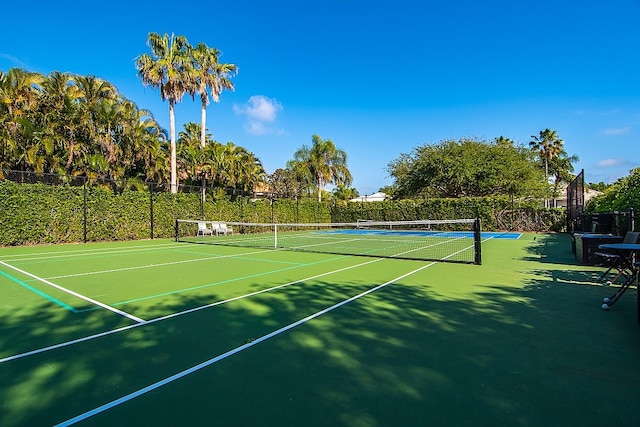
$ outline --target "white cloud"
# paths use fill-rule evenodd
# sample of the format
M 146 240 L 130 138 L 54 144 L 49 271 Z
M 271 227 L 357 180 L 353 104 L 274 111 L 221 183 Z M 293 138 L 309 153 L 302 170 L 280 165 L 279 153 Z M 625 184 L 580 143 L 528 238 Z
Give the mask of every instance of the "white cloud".
M 263 135 L 269 133 L 269 129 L 261 122 L 255 121 L 247 121 L 249 122 L 245 123 L 244 128 L 246 132 L 252 135 Z
M 605 159 L 598 162 L 598 167 L 613 167 L 621 165 L 625 163 L 624 160 L 616 159 Z
M 255 95 L 250 97 L 247 103 L 241 106 L 235 105 L 233 108 L 236 113 L 241 115 L 244 114 L 250 118 L 262 122 L 274 122 L 279 111 L 283 111 L 283 107 L 277 100 L 266 97 L 262 95 Z
M 247 103 L 243 105 L 234 105 L 233 110 L 237 115 L 247 115 L 247 121 L 243 127 L 248 134 L 255 135 L 262 135 L 275 133 L 278 134 L 285 134 L 284 130 L 267 126 L 268 123 L 272 123 L 276 121 L 278 113 L 283 110 L 283 106 L 276 100 L 262 95 L 255 95 L 250 97 Z
M 630 128 L 628 127 L 624 127 L 622 128 L 607 128 L 602 132 L 606 135 L 621 135 L 626 134 L 630 132 Z

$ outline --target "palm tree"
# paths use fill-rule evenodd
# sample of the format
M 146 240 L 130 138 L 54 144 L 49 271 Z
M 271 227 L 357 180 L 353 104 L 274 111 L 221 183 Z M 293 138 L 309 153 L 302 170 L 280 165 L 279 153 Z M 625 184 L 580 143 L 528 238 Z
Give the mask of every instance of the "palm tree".
M 219 102 L 220 96 L 223 90 L 233 90 L 236 88 L 229 79 L 230 76 L 235 75 L 237 68 L 235 64 L 223 64 L 219 63 L 220 50 L 213 48 L 209 48 L 205 43 L 199 43 L 195 49 L 191 52 L 193 63 L 195 79 L 190 89 L 192 96 L 196 93 L 200 94 L 201 104 L 201 133 L 200 138 L 203 149 L 206 142 L 206 109 L 209 104 L 209 91 L 214 102 Z
M 14 150 L 18 149 L 23 144 L 25 140 L 30 139 L 29 135 L 34 128 L 32 116 L 37 109 L 42 91 L 40 86 L 44 80 L 43 76 L 37 73 L 28 72 L 19 68 L 12 68 L 6 73 L 0 70 L 0 138 L 1 142 L 0 153 L 0 180 L 3 176 L 2 167 L 14 165 Z
M 575 177 L 573 174 L 574 168 L 572 164 L 579 161 L 579 157 L 576 155 L 569 156 L 564 149 L 557 155 L 549 161 L 549 172 L 554 178 L 553 186 L 552 190 L 554 199 L 558 196 L 562 183 L 570 183 Z
M 226 146 L 216 141 L 212 141 L 211 143 L 207 144 L 204 150 L 205 153 L 204 158 L 205 159 L 204 172 L 205 179 L 207 179 L 211 182 L 212 186 L 216 186 L 221 187 L 224 191 L 228 177 L 229 168 L 228 166 L 230 157 Z
M 114 86 L 110 83 L 90 75 L 86 76 L 77 75 L 73 77 L 79 92 L 78 100 L 82 106 L 80 113 L 82 115 L 81 121 L 85 128 L 87 143 L 92 143 L 93 141 L 101 138 L 98 134 L 100 130 L 100 124 L 101 114 L 107 106 L 110 109 L 119 102 L 118 94 Z M 102 139 L 102 142 L 108 142 Z
M 549 162 L 563 151 L 563 140 L 558 137 L 557 132 L 547 128 L 544 130 L 539 132 L 539 136 L 532 135 L 533 140 L 529 142 L 530 147 L 538 152 L 540 159 L 544 162 L 545 178 L 545 185 L 548 185 L 549 173 Z M 545 198 L 545 205 L 546 207 L 548 202 Z
M 351 174 L 347 167 L 347 155 L 345 151 L 337 148 L 332 140 L 323 140 L 317 135 L 312 135 L 312 147 L 304 145 L 294 153 L 294 160 L 299 166 L 303 166 L 314 178 L 317 189 L 318 201 L 321 201 L 322 193 L 322 189 L 328 184 L 332 183 L 337 185 L 344 184 L 348 186 L 351 184 L 352 178 Z
M 493 143 L 498 146 L 507 147 L 513 146 L 514 145 L 514 141 L 513 140 L 509 138 L 505 138 L 504 136 L 498 136 L 500 137 L 495 137 Z
M 238 164 L 239 168 L 238 173 L 238 183 L 240 184 L 242 192 L 249 191 L 253 192 L 257 184 L 265 182 L 266 178 L 266 173 L 260 160 L 256 157 L 254 153 L 245 150 L 240 156 Z
M 545 180 L 548 180 L 549 172 L 549 161 L 560 154 L 563 150 L 563 140 L 559 138 L 557 132 L 547 128 L 544 130 L 539 132 L 539 136 L 532 135 L 533 140 L 529 142 L 530 147 L 534 150 L 538 151 L 540 159 L 543 161 L 545 168 Z
M 136 68 L 144 85 L 160 89 L 161 99 L 169 101 L 171 159 L 171 193 L 177 193 L 177 172 L 175 126 L 175 104 L 179 102 L 188 90 L 189 84 L 193 77 L 192 63 L 190 59 L 190 47 L 185 37 L 165 34 L 161 36 L 153 32 L 148 35 L 147 45 L 151 48 L 152 55 L 142 54 L 136 60 Z
M 71 74 L 54 71 L 48 75 L 41 85 L 44 91 L 41 106 L 44 111 L 39 124 L 41 129 L 38 135 L 34 140 L 31 148 L 34 156 L 30 161 L 33 165 L 38 164 L 36 171 L 43 171 L 46 167 L 49 172 L 73 172 L 73 165 L 76 158 L 86 147 L 82 140 L 83 127 L 82 120 L 82 104 L 78 101 L 82 96 L 81 90 L 76 86 L 74 78 Z
M 211 92 L 211 96 L 215 102 L 219 102 L 220 93 L 225 89 L 234 90 L 234 84 L 227 78 L 237 70 L 235 64 L 220 64 L 218 59 L 220 53 L 218 49 L 214 48 L 209 48 L 205 43 L 199 43 L 196 48 L 191 50 L 194 71 L 193 78 L 189 90 L 192 96 L 198 93 L 201 100 L 201 116 L 200 139 L 202 149 L 204 150 L 207 138 L 206 133 L 206 109 L 209 104 L 209 89 Z M 201 188 L 201 197 L 203 201 L 205 197 L 206 179 L 205 175 L 202 175 Z
M 341 200 L 346 201 L 358 197 L 359 193 L 357 189 L 353 188 L 348 188 L 345 184 L 340 184 L 334 188 L 332 192 L 333 197 L 337 199 L 337 200 Z
M 204 164 L 205 162 L 204 151 L 200 143 L 200 125 L 194 122 L 189 122 L 184 125 L 184 130 L 179 132 L 178 141 L 179 148 L 178 151 L 178 161 L 186 173 L 185 178 L 195 182 L 198 178 L 204 180 Z

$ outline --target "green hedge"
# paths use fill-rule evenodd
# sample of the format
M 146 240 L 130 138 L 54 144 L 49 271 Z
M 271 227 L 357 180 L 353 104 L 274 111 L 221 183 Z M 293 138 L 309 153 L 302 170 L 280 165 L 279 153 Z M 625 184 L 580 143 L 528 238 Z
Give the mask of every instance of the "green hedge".
M 480 218 L 484 230 L 560 231 L 564 228 L 565 214 L 563 209 L 542 209 L 536 201 L 516 203 L 504 197 L 410 200 L 359 203 L 339 202 L 319 202 L 312 200 L 263 200 L 251 201 L 247 198 L 214 200 L 209 198 L 202 204 L 198 193 L 151 193 L 144 191 L 126 191 L 117 194 L 107 188 L 95 187 L 84 188 L 68 186 L 54 186 L 43 184 L 19 184 L 4 180 L 0 184 L 0 246 L 35 244 L 81 242 L 85 240 L 85 195 L 86 199 L 86 241 L 107 241 L 173 237 L 175 219 L 211 219 L 227 221 L 295 223 L 336 222 L 355 222 L 359 219 L 378 220 L 399 220 Z

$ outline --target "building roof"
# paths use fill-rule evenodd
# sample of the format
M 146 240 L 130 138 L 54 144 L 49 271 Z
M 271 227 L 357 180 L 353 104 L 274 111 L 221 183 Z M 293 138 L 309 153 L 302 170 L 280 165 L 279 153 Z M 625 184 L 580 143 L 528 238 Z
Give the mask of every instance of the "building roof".
M 357 197 L 349 200 L 352 202 L 368 202 L 383 201 L 387 199 L 388 198 L 386 194 L 382 192 L 377 192 L 370 195 L 366 195 Z

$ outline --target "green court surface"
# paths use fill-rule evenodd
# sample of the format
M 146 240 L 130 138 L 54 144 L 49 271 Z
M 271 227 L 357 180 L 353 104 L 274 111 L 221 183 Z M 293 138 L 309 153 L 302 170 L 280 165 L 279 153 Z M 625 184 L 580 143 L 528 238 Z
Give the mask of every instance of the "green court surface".
M 230 426 L 493 426 L 640 425 L 640 412 L 633 402 L 640 385 L 640 326 L 636 322 L 636 289 L 629 290 L 608 312 L 599 308 L 612 289 L 593 282 L 601 268 L 580 266 L 574 259 L 569 235 L 523 234 L 518 240 L 486 239 L 482 246 L 483 265 L 472 265 L 182 243 L 165 240 L 30 247 L 0 248 L 0 426 L 62 425 L 139 426 L 213 425 Z

